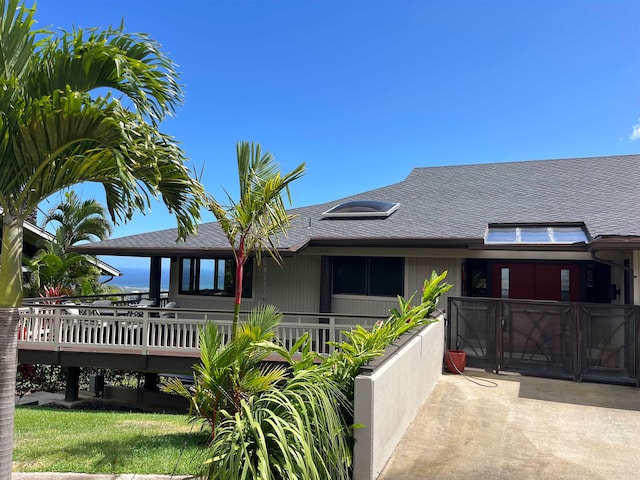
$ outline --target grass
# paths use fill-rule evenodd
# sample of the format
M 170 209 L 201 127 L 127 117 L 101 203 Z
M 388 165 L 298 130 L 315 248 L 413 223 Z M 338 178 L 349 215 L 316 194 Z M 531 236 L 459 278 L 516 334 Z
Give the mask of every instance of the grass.
M 206 452 L 203 446 L 209 435 L 186 421 L 186 416 L 162 414 L 52 409 L 37 407 L 16 407 L 13 470 L 19 472 L 56 472 L 162 474 L 191 475 L 196 474 Z

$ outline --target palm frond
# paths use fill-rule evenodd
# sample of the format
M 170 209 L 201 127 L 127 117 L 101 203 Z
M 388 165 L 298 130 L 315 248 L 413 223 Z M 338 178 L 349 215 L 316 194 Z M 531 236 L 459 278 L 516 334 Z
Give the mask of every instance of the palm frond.
M 65 31 L 41 45 L 40 52 L 42 60 L 32 76 L 29 89 L 35 97 L 46 95 L 57 90 L 65 90 L 68 86 L 74 91 L 87 92 L 102 88 L 110 88 L 122 93 L 132 101 L 138 113 L 149 120 L 155 125 L 167 115 L 173 112 L 182 101 L 182 97 L 175 65 L 161 52 L 159 44 L 144 34 L 127 33 L 122 26 L 114 28 Z

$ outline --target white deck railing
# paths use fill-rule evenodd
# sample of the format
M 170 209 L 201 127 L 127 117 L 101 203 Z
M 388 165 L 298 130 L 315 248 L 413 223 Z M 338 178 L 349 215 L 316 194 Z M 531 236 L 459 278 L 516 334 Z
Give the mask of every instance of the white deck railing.
M 139 354 L 147 355 L 199 356 L 199 329 L 207 322 L 214 322 L 222 332 L 225 340 L 231 338 L 232 312 L 211 310 L 171 309 L 83 305 L 38 304 L 26 306 L 21 309 L 18 336 L 19 348 L 55 351 L 72 351 Z M 332 353 L 333 347 L 327 343 L 344 340 L 341 332 L 349 330 L 358 324 L 370 328 L 383 317 L 311 313 L 285 313 L 278 329 L 278 341 L 288 348 L 307 331 L 310 337 L 313 350 L 322 354 Z

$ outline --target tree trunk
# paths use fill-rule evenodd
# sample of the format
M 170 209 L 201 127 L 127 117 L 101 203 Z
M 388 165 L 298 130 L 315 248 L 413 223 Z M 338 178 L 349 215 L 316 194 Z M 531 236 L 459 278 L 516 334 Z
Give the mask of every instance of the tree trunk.
M 19 308 L 0 308 L 0 479 L 11 479 L 15 404 L 15 385 L 17 366 L 17 327 L 19 319 Z
M 243 287 L 243 273 L 244 265 L 246 261 L 244 245 L 244 239 L 241 237 L 239 245 L 238 252 L 236 256 L 235 294 L 234 311 L 232 325 L 232 338 L 235 340 L 239 321 L 239 316 L 241 304 Z
M 17 329 L 19 321 L 19 310 L 22 300 L 22 279 L 23 221 L 5 210 L 3 218 L 3 225 L 2 248 L 0 254 L 0 480 L 11 479 L 15 402 L 15 384 L 17 369 Z

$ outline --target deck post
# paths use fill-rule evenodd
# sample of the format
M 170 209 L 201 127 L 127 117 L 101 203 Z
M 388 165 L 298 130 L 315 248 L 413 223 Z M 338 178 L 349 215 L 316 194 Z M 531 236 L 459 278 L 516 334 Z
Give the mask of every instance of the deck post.
M 158 374 L 153 372 L 145 372 L 144 375 L 144 387 L 143 387 L 145 391 L 159 391 L 158 384 L 159 381 Z
M 65 397 L 65 401 L 77 401 L 79 398 L 79 383 L 80 367 L 66 367 L 66 380 Z
M 150 267 L 149 290 L 149 298 L 154 300 L 154 306 L 160 306 L 161 278 L 162 271 L 161 268 L 161 264 L 162 258 L 157 256 L 150 257 Z

